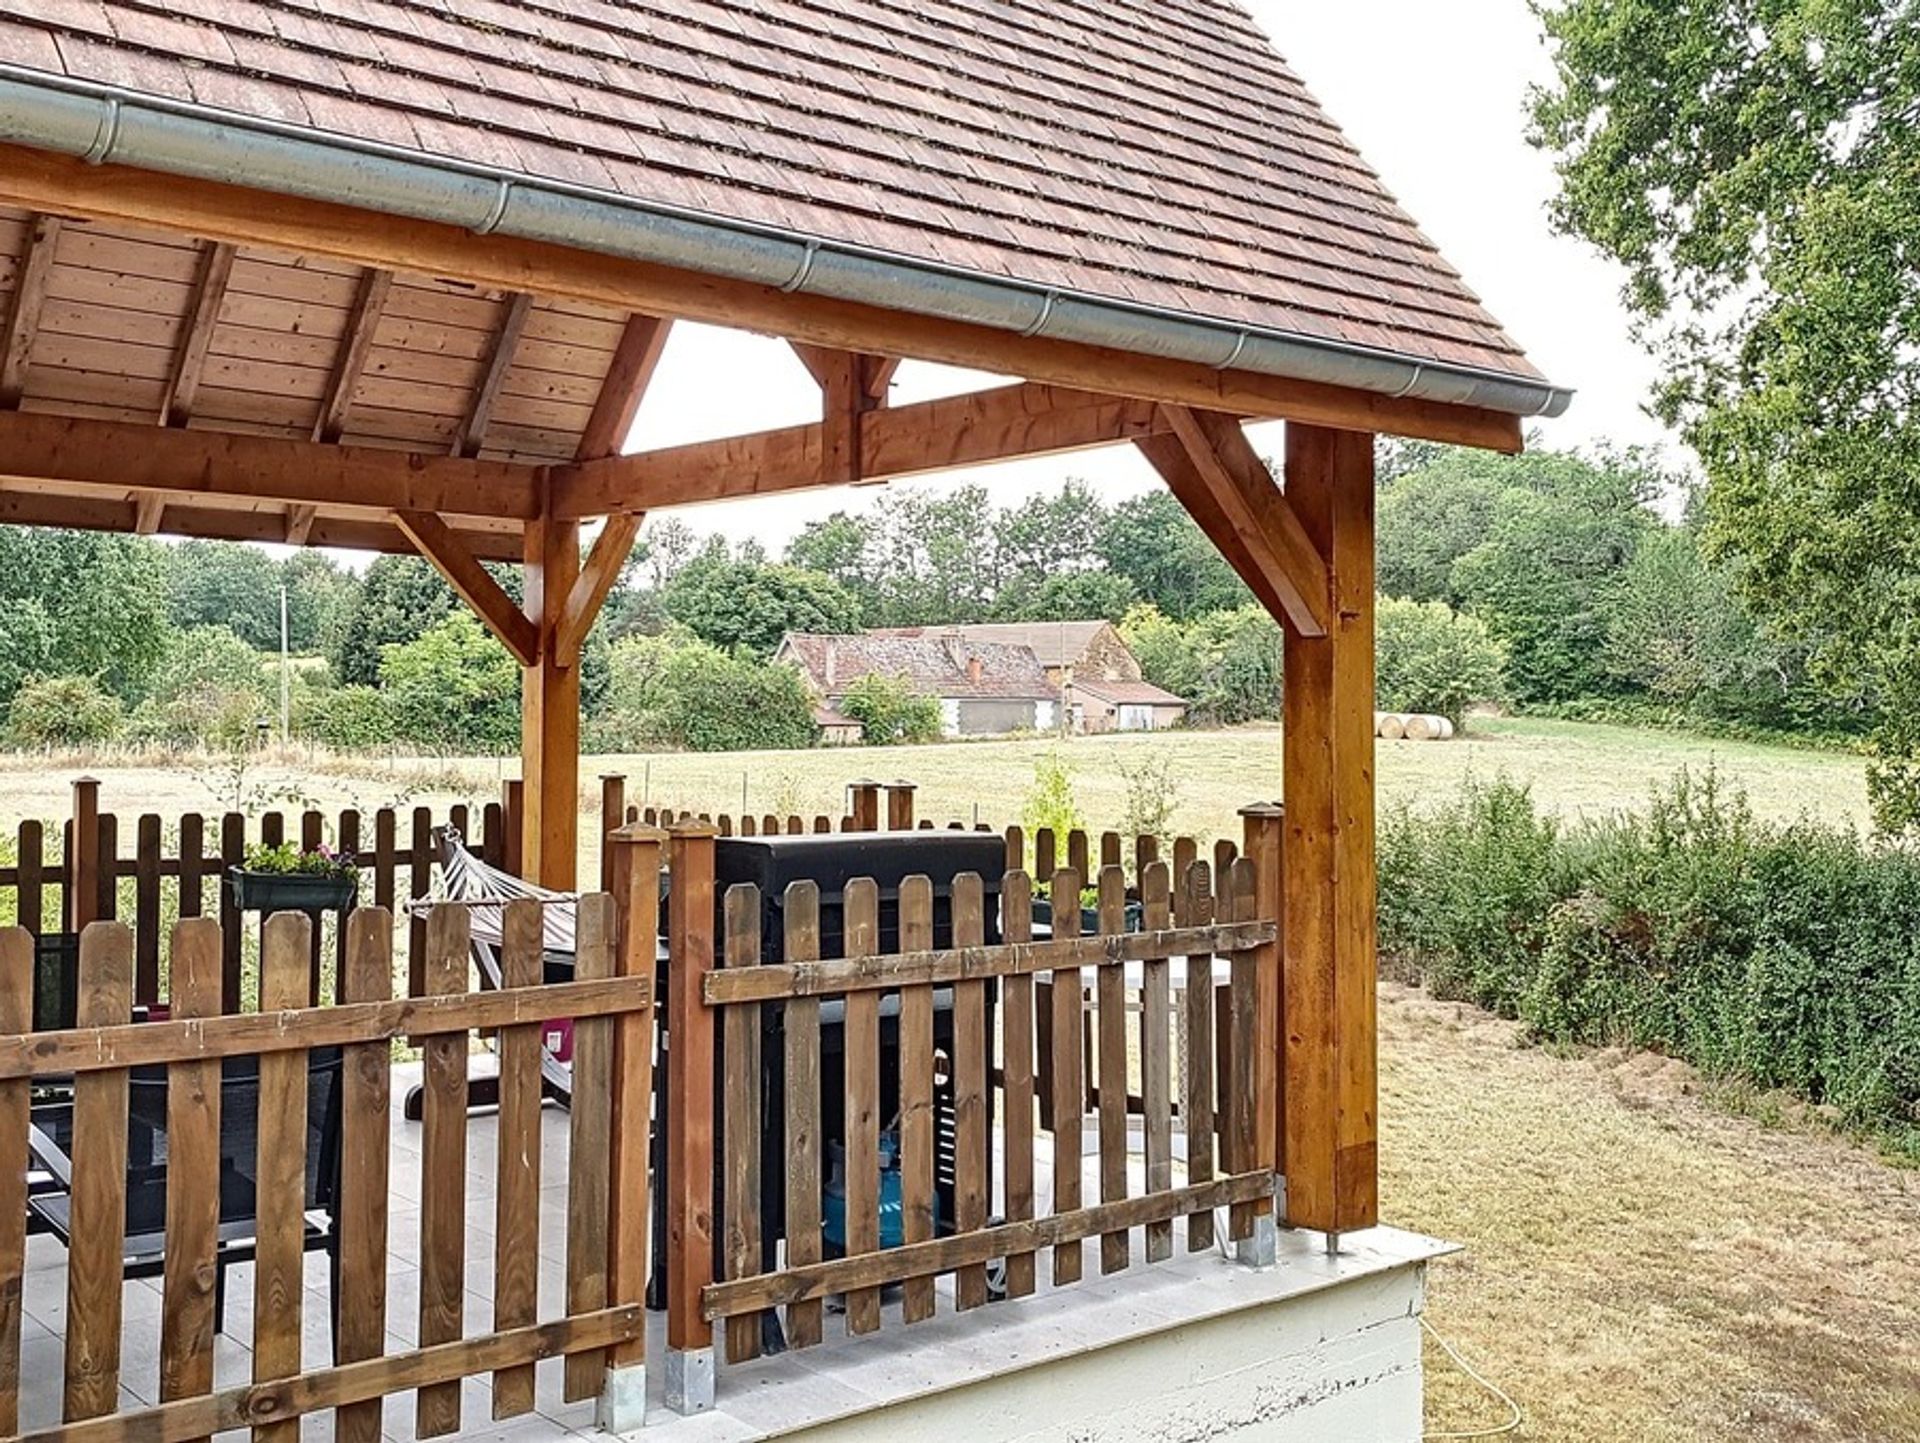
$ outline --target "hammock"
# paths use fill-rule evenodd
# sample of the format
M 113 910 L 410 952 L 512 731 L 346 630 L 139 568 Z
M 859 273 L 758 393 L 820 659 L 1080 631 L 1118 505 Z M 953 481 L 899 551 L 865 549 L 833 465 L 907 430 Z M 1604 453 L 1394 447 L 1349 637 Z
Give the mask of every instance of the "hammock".
M 432 896 L 411 900 L 409 911 L 423 917 L 438 905 L 458 905 L 468 912 L 471 952 L 486 984 L 498 990 L 503 984 L 499 961 L 506 903 L 529 898 L 543 902 L 543 950 L 570 959 L 575 951 L 576 894 L 541 888 L 490 865 L 467 849 L 460 834 L 450 827 L 433 831 L 439 855 L 439 874 Z M 567 1024 L 557 1020 L 542 1026 L 542 1073 L 547 1082 L 571 1097 L 571 1032 Z

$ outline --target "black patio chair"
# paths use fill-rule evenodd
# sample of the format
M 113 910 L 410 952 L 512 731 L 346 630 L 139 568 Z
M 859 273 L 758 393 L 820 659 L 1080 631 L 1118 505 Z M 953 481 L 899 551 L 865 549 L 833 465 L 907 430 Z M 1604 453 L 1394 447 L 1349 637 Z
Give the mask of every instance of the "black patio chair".
M 216 1253 L 215 1327 L 223 1332 L 227 1270 L 233 1264 L 254 1259 L 257 1209 L 256 1181 L 259 1093 L 259 1057 L 228 1057 L 222 1064 L 218 1243 Z M 159 1276 L 164 1270 L 167 1175 L 167 1071 L 163 1066 L 132 1069 L 130 1088 L 124 1277 Z M 337 1186 L 341 1141 L 341 1051 L 336 1047 L 312 1049 L 308 1055 L 306 1179 L 303 1200 L 306 1251 L 325 1249 L 330 1255 L 332 1317 L 336 1335 L 338 1322 Z M 53 1178 L 56 1189 L 28 1198 L 32 1218 L 70 1247 L 73 1105 L 68 1098 L 33 1107 L 30 1145 L 36 1164 Z

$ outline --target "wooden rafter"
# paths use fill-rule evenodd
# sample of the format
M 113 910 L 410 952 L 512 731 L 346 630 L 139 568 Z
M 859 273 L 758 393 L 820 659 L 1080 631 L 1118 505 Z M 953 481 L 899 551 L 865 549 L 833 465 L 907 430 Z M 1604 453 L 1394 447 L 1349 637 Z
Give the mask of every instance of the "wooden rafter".
M 136 535 L 149 536 L 157 534 L 164 518 L 165 506 L 165 496 L 158 493 L 145 493 L 136 498 L 134 531 Z
M 30 354 L 51 277 L 62 220 L 57 215 L 36 215 L 29 229 L 19 267 L 4 338 L 0 340 L 0 407 L 17 408 L 23 395 Z
M 920 316 L 558 246 L 282 195 L 263 205 L 259 191 L 86 161 L 20 146 L 0 145 L 0 203 L 136 222 L 177 234 L 233 240 L 373 265 L 773 334 L 835 349 L 917 358 L 1111 395 L 1174 403 L 1246 417 L 1288 419 L 1348 431 L 1397 435 L 1512 452 L 1522 449 L 1521 420 L 1511 414 L 1101 348 L 938 317 Z
M 303 546 L 307 544 L 318 515 L 317 507 L 309 505 L 298 505 L 287 508 L 285 543 L 290 546 Z
M 338 441 L 345 430 L 355 388 L 366 363 L 393 278 L 390 270 L 373 268 L 365 271 L 361 278 L 343 342 L 336 359 L 313 433 L 313 440 L 329 443 Z
M 629 437 L 671 331 L 670 319 L 634 314 L 628 320 L 590 416 L 576 448 L 576 460 L 594 460 L 619 454 Z
M 633 512 L 611 515 L 585 560 L 568 594 L 555 629 L 554 648 L 560 665 L 572 665 L 615 583 L 637 537 L 642 518 Z
M 527 292 L 516 292 L 510 297 L 499 329 L 494 339 L 484 374 L 472 398 L 468 413 L 456 440 L 454 454 L 468 457 L 477 456 L 484 444 L 485 433 L 500 392 L 511 366 L 533 302 L 533 297 Z
M 1031 384 L 1021 384 L 906 406 L 873 410 L 860 417 L 862 475 L 872 481 L 1021 457 L 1082 449 L 1161 432 L 1167 424 L 1153 404 Z M 829 428 L 818 423 L 553 468 L 555 515 L 579 519 L 626 510 L 649 510 L 836 484 L 823 470 Z
M 386 512 L 405 509 L 524 521 L 536 512 L 534 469 L 493 462 L 369 447 L 318 445 L 310 441 L 207 430 L 173 430 L 105 420 L 16 411 L 0 413 L 0 474 L 126 490 L 154 490 L 181 498 L 206 496 Z
M 1175 406 L 1162 406 L 1162 412 L 1217 509 L 1269 577 L 1282 602 L 1286 619 L 1303 635 L 1325 635 L 1331 624 L 1328 569 L 1267 467 L 1248 442 L 1237 420 Z
M 183 428 L 191 417 L 204 364 L 225 297 L 238 247 L 228 243 L 214 242 L 205 246 L 195 284 L 187 322 L 176 349 L 168 386 L 160 408 L 161 425 Z
M 162 525 L 171 533 L 208 539 L 285 543 L 288 517 L 279 509 L 246 509 L 178 500 L 156 493 L 100 492 L 86 495 L 33 489 L 0 478 L 0 523 L 137 534 L 142 500 L 146 500 L 156 529 Z M 406 555 L 418 554 L 412 540 L 390 520 L 322 513 L 314 519 L 306 539 L 309 545 Z M 455 533 L 478 560 L 515 561 L 522 551 L 518 528 L 512 531 L 460 529 Z
M 523 666 L 537 666 L 541 655 L 539 627 L 528 618 L 460 538 L 453 533 L 439 516 L 426 512 L 396 511 L 393 519 L 420 552 Z

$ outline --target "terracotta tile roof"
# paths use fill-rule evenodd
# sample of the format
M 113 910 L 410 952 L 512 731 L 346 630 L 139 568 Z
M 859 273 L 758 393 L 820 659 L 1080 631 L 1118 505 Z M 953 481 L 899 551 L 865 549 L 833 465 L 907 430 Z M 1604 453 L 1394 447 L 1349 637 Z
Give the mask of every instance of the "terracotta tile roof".
M 945 627 L 912 627 L 877 629 L 872 635 L 914 637 L 953 634 L 974 642 L 992 643 L 1030 648 L 1043 667 L 1061 667 L 1078 663 L 1096 637 L 1112 624 L 1101 620 L 1028 623 L 984 623 Z
M 0 0 L 0 62 L 504 168 L 1068 291 L 1534 379 L 1538 374 L 1421 233 L 1234 0 L 469 0 Z
M 1117 706 L 1123 705 L 1186 706 L 1186 699 L 1147 682 L 1135 681 L 1076 680 L 1072 685 L 1075 691 Z
M 945 699 L 1053 700 L 1059 694 L 1030 648 L 968 642 L 952 635 L 908 637 L 871 633 L 840 635 L 788 633 L 773 659 L 798 664 L 818 693 L 836 701 L 859 679 L 873 673 L 904 679 L 913 691 Z

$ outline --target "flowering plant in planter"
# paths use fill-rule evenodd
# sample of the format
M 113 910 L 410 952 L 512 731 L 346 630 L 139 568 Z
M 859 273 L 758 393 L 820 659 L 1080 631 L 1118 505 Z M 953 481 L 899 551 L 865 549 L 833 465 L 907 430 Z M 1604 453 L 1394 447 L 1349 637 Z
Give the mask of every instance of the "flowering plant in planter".
M 304 850 L 289 842 L 276 845 L 256 844 L 248 848 L 242 864 L 231 869 L 228 878 L 237 904 L 241 909 L 266 912 L 288 910 L 313 911 L 342 909 L 350 905 L 358 895 L 358 867 L 352 858 L 324 845 Z

